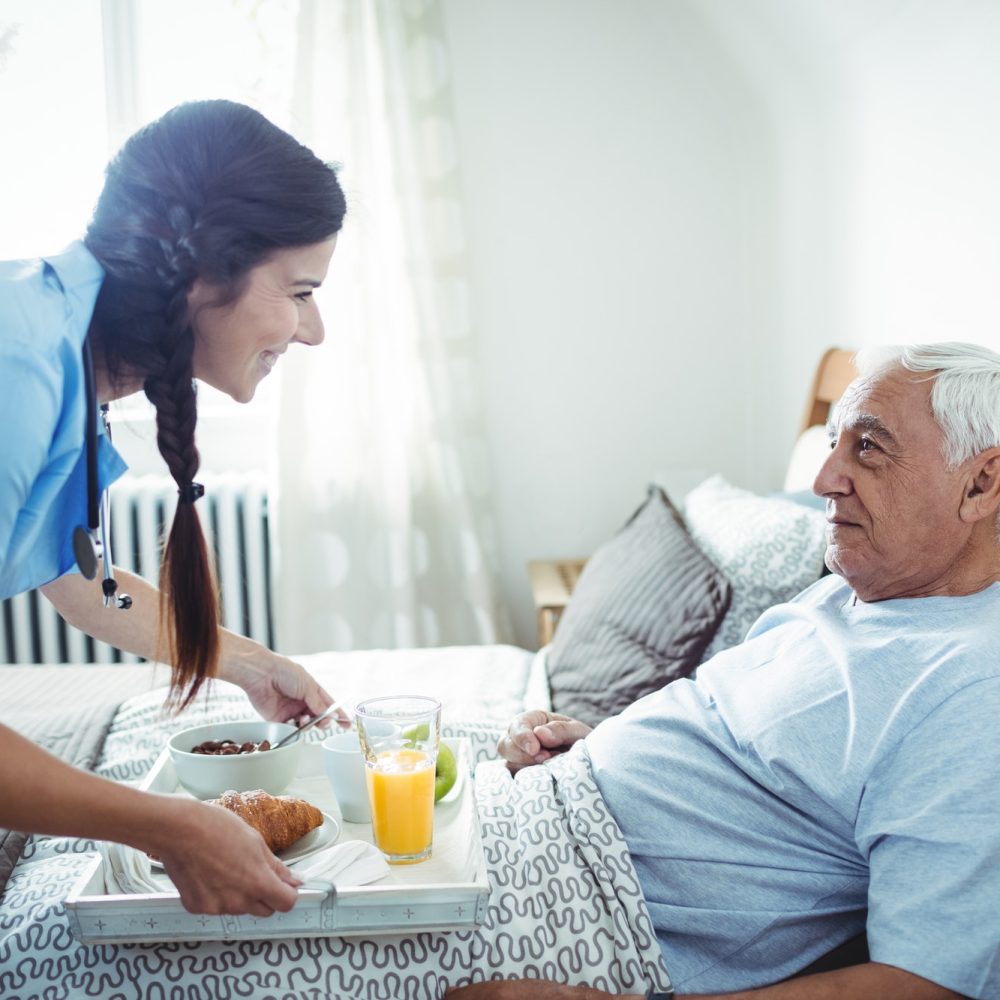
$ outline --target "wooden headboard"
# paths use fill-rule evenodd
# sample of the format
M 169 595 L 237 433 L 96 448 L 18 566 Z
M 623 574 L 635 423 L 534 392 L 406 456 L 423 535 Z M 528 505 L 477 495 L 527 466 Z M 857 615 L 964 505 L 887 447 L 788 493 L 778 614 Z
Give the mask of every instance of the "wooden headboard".
M 855 352 L 840 348 L 830 348 L 824 353 L 816 370 L 799 433 L 814 425 L 825 426 L 831 406 L 839 399 L 850 382 L 856 377 L 857 373 L 853 360 Z

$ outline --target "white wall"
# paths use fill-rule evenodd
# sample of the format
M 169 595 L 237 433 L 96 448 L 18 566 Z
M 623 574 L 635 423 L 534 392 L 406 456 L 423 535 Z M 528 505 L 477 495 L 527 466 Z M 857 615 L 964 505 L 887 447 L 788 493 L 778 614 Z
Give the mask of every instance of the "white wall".
M 811 371 L 825 347 L 934 339 L 971 339 L 1000 348 L 1000 126 L 1000 3 L 993 0 L 444 0 L 451 51 L 503 565 L 503 589 L 513 608 L 518 642 L 532 643 L 533 623 L 524 564 L 531 557 L 586 554 L 613 532 L 656 474 L 686 486 L 693 469 L 717 471 L 757 491 L 779 486 Z
M 761 433 L 757 395 L 745 391 L 746 381 L 760 379 L 773 302 L 763 291 L 774 286 L 772 138 L 759 101 L 725 49 L 686 4 L 647 0 L 476 0 L 445 0 L 488 424 L 502 557 L 502 585 L 513 612 L 518 642 L 531 645 L 535 634 L 525 563 L 529 558 L 587 554 L 618 529 L 658 474 L 681 491 L 697 478 L 697 470 L 720 471 L 751 486 L 775 485 L 756 463 L 754 441 Z
M 1000 58 L 1000 5 L 993 0 L 968 0 L 951 4 L 909 3 L 891 27 L 859 52 L 850 73 L 856 100 L 847 176 L 850 185 L 846 205 L 850 228 L 844 251 L 850 255 L 845 295 L 846 318 L 859 343 L 953 339 L 977 341 L 1000 349 Z
M 699 0 L 698 7 L 751 80 L 774 122 L 783 228 L 776 295 L 782 305 L 778 344 L 785 355 L 814 354 L 832 342 L 851 345 L 964 338 L 999 347 L 997 277 L 1000 260 L 1000 135 L 996 112 L 1000 98 L 1000 5 L 994 0 L 760 0 L 739 4 L 724 0 Z

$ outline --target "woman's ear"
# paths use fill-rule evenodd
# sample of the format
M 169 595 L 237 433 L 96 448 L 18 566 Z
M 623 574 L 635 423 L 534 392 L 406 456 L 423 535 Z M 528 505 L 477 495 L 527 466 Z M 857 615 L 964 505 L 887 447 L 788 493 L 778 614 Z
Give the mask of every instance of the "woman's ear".
M 995 517 L 1000 507 L 1000 447 L 985 450 L 973 458 L 970 464 L 970 474 L 966 481 L 965 492 L 960 509 L 960 517 L 968 523 Z
M 200 277 L 193 281 L 186 298 L 188 319 L 194 331 L 198 334 L 198 321 L 201 314 L 207 310 L 225 309 L 227 304 L 226 291 L 224 287 L 211 283 Z
M 193 316 L 202 308 L 207 305 L 211 305 L 213 297 L 213 288 L 203 279 L 199 277 L 193 281 L 187 293 L 188 316 Z

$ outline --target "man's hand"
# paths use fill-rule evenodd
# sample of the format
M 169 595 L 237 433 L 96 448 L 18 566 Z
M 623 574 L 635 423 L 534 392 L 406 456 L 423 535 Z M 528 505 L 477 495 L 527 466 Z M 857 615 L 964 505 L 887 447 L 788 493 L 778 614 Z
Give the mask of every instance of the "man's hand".
M 495 980 L 447 990 L 444 995 L 447 1000 L 608 1000 L 608 998 L 620 998 L 620 1000 L 644 1000 L 643 994 L 631 994 L 625 995 L 611 994 L 586 986 L 566 986 L 549 981 L 533 980 Z
M 903 1000 L 962 1000 L 960 995 L 934 983 L 896 967 L 871 962 L 848 968 L 784 981 L 771 986 L 724 994 L 679 994 L 676 1000 Z M 603 1000 L 613 997 L 617 1000 L 644 1000 L 642 994 L 611 994 L 585 986 L 568 986 L 534 979 L 493 981 L 447 990 L 445 1000 Z
M 508 767 L 513 773 L 525 766 L 541 763 L 566 750 L 573 744 L 587 735 L 592 729 L 586 724 L 562 715 L 539 710 L 534 710 L 517 716 L 509 726 L 507 734 L 498 742 L 498 753 L 507 763 Z

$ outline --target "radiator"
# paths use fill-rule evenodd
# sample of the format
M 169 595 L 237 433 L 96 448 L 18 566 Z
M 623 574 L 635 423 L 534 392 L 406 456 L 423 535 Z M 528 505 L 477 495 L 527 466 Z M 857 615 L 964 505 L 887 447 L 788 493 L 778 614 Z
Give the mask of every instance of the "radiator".
M 271 558 L 267 492 L 263 476 L 253 472 L 200 478 L 206 488 L 205 497 L 196 504 L 210 550 L 213 554 L 220 593 L 222 620 L 225 627 L 275 648 L 271 593 Z M 138 662 L 138 657 L 103 644 L 66 625 L 41 593 L 34 591 L 3 601 L 0 616 L 0 663 L 101 663 Z M 116 565 L 156 583 L 158 577 L 161 542 L 174 510 L 177 495 L 175 483 L 167 476 L 132 476 L 128 474 L 111 487 L 111 542 Z M 108 608 L 107 615 L 131 613 Z

